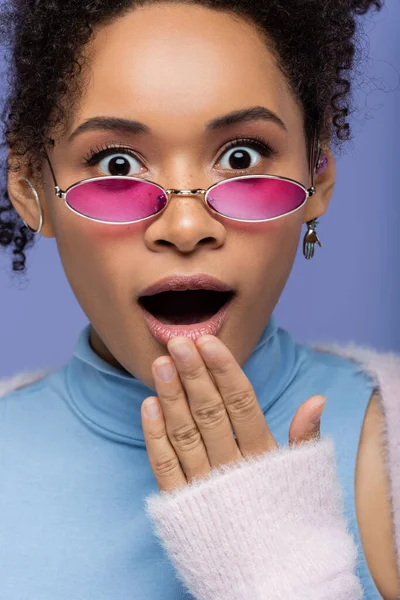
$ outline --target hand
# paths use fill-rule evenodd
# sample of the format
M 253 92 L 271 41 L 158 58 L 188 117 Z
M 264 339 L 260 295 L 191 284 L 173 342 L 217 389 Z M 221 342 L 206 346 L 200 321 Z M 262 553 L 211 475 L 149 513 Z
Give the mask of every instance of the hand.
M 193 480 L 206 476 L 213 468 L 242 460 L 246 457 L 255 456 L 276 449 L 278 445 L 267 424 L 251 383 L 227 347 L 216 336 L 205 335 L 195 342 L 182 336 L 172 338 L 168 344 L 170 355 L 157 358 L 152 365 L 152 371 L 158 396 L 146 398 L 141 407 L 142 425 L 150 464 L 160 490 L 169 492 L 185 486 Z M 325 397 L 318 395 L 309 398 L 296 411 L 289 430 L 289 445 L 301 443 L 320 436 L 319 420 L 325 405 Z M 152 403 L 160 412 L 152 418 L 147 413 L 146 407 Z M 178 349 L 187 348 L 187 357 L 178 357 Z M 164 368 L 165 375 L 169 366 L 170 377 L 160 377 Z M 232 426 L 237 439 L 233 435 Z

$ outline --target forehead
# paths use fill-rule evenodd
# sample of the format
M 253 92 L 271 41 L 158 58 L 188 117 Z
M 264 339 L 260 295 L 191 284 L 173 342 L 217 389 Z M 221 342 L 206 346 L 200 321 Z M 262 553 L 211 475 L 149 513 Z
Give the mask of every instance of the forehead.
M 247 106 L 263 105 L 274 111 L 290 126 L 290 122 L 300 118 L 300 112 L 274 57 L 254 25 L 235 15 L 195 5 L 163 3 L 145 6 L 131 11 L 99 29 L 87 50 L 89 71 L 88 84 L 78 110 L 73 117 L 71 128 L 83 119 L 99 115 L 132 116 L 147 123 L 159 132 L 166 131 L 186 118 L 188 129 L 194 128 L 218 114 Z

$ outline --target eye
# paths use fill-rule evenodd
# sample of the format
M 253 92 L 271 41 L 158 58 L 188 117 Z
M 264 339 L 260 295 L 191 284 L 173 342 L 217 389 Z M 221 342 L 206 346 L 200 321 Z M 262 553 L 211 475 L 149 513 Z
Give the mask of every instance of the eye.
M 243 139 L 233 141 L 223 153 L 218 162 L 218 167 L 221 169 L 236 170 L 245 170 L 250 169 L 260 164 L 265 156 L 266 157 L 270 158 L 275 155 L 275 151 L 267 144 L 261 140 L 253 139 Z
M 98 162 L 98 167 L 105 175 L 118 176 L 131 176 L 140 175 L 142 168 L 142 166 L 138 160 L 131 155 L 120 153 L 110 153 Z
M 220 163 L 222 169 L 229 169 L 236 170 L 234 169 L 244 170 L 256 166 L 260 162 L 261 158 L 260 153 L 252 149 L 244 147 L 237 147 L 225 153 Z
M 86 156 L 82 159 L 82 165 L 86 168 L 98 167 L 106 176 L 134 176 L 139 175 L 144 172 L 145 168 L 142 161 L 134 155 L 132 150 L 124 146 L 119 146 L 106 144 L 91 148 Z

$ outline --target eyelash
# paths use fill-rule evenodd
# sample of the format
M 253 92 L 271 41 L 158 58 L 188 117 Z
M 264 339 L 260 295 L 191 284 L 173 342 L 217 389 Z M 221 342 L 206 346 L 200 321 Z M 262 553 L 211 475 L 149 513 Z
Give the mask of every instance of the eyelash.
M 89 152 L 83 159 L 83 166 L 88 167 L 94 166 L 104 158 L 117 152 L 128 154 L 140 162 L 144 161 L 128 147 L 121 145 L 113 145 L 105 144 L 94 148 L 90 148 Z M 245 145 L 260 152 L 261 155 L 268 158 L 272 158 L 276 156 L 277 152 L 261 138 L 257 136 L 253 136 L 252 138 L 239 138 L 228 143 L 227 147 L 221 152 L 220 157 L 233 148 L 243 146 Z
M 95 148 L 90 148 L 87 154 L 83 159 L 83 165 L 89 167 L 95 166 L 98 162 L 107 156 L 113 154 L 117 152 L 128 154 L 137 160 L 142 160 L 136 155 L 135 155 L 131 149 L 122 145 L 112 145 L 106 144 L 104 145 L 100 145 Z
M 276 156 L 277 152 L 268 144 L 260 137 L 256 136 L 251 137 L 253 138 L 239 138 L 228 143 L 228 144 L 221 153 L 220 156 L 221 157 L 228 151 L 236 147 L 246 146 L 258 151 L 263 156 L 268 158 L 272 158 Z M 221 159 L 219 157 L 218 161 Z

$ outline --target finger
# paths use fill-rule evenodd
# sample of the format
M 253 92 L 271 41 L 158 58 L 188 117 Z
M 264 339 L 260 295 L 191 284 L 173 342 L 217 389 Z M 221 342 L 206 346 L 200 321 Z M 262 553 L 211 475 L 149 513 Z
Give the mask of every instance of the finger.
M 207 453 L 209 462 L 212 468 L 232 462 L 242 458 L 233 434 L 230 421 L 223 401 L 213 381 L 195 344 L 192 340 L 180 336 L 172 339 L 168 344 L 168 349 L 171 354 L 188 398 L 191 413 L 201 434 Z M 186 353 L 182 350 L 186 349 Z
M 321 416 L 326 404 L 326 397 L 320 395 L 316 395 L 311 397 L 298 408 L 292 421 L 289 431 L 289 444 L 290 446 L 304 442 L 319 439 L 320 435 L 320 424 Z
M 234 430 L 241 453 L 244 457 L 260 454 L 278 447 L 277 443 L 270 431 L 252 385 L 228 348 L 215 336 L 206 335 L 195 342 L 207 367 L 210 371 L 224 403 Z
M 156 397 L 149 397 L 142 403 L 141 408 L 142 426 L 150 465 L 155 476 L 158 486 L 161 491 L 172 491 L 188 484 L 185 475 L 182 470 L 177 456 L 168 438 L 164 419 L 160 405 Z M 148 412 L 147 406 L 158 407 L 159 411 L 158 415 L 153 412 Z
M 152 372 L 158 397 L 161 404 L 168 437 L 181 463 L 188 481 L 190 482 L 196 476 L 200 477 L 209 473 L 211 467 L 207 452 L 201 434 L 193 417 L 178 373 L 171 358 L 165 356 L 157 359 L 152 365 Z

